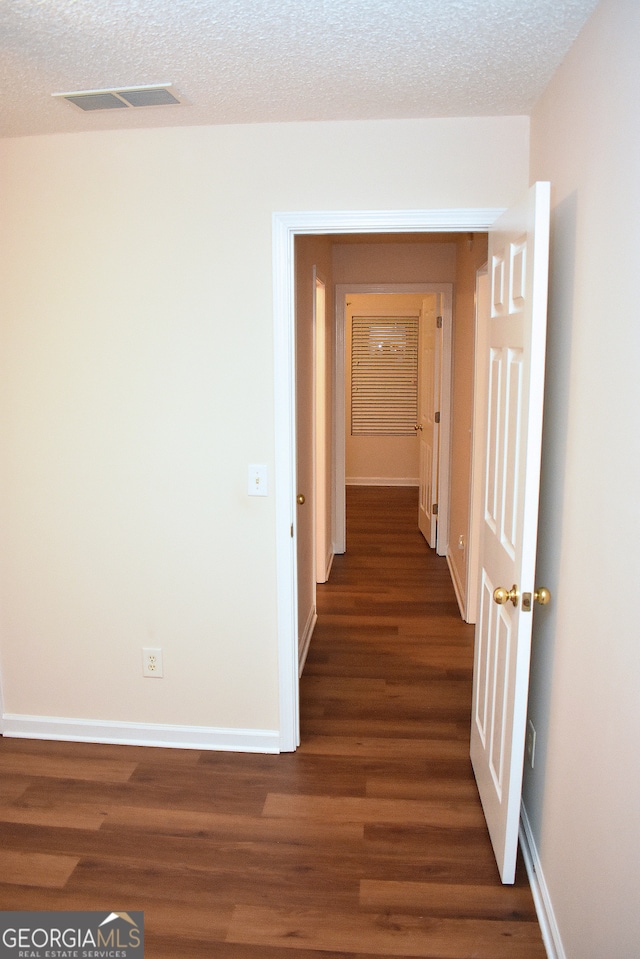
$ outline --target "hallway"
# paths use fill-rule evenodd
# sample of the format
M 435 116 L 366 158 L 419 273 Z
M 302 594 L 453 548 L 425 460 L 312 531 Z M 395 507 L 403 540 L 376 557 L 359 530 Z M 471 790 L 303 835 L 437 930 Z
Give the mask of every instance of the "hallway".
M 308 806 L 308 815 L 319 815 L 322 802 L 326 819 L 361 821 L 364 829 L 363 858 L 341 862 L 334 886 L 336 907 L 340 885 L 343 901 L 359 899 L 349 922 L 351 935 L 341 939 L 334 921 L 327 921 L 330 941 L 316 929 L 326 948 L 362 953 L 433 957 L 545 957 L 524 865 L 519 859 L 516 887 L 501 886 L 468 757 L 474 629 L 461 621 L 446 561 L 428 548 L 417 528 L 417 491 L 412 488 L 347 487 L 347 553 L 335 559 L 329 583 L 318 588 L 319 618 L 301 684 L 302 718 L 302 755 L 313 755 L 324 761 L 323 792 L 331 796 Z

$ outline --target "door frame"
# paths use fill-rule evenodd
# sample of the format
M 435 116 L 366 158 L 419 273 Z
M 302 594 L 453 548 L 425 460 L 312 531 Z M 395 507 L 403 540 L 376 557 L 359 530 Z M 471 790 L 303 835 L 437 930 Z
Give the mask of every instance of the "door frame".
M 446 494 L 439 504 L 440 512 L 437 554 L 446 555 L 448 540 L 448 498 L 449 476 L 452 351 L 452 305 L 453 283 L 428 283 L 354 284 L 337 284 L 335 290 L 335 374 L 333 447 L 334 465 L 332 481 L 333 509 L 333 547 L 335 555 L 346 551 L 346 457 L 345 392 L 340 385 L 345 383 L 347 369 L 346 346 L 346 295 L 395 294 L 441 295 L 443 314 L 443 354 L 441 455 L 439 466 L 439 481 L 441 489 L 446 489 Z
M 318 273 L 315 264 L 312 269 L 314 289 L 313 302 L 313 466 L 314 488 L 312 492 L 313 509 L 315 584 L 326 582 L 331 563 L 328 563 L 328 545 L 331 537 L 327 535 L 327 492 L 330 485 L 327 476 L 326 434 L 329 423 L 326 416 L 327 368 L 326 349 L 328 341 L 326 327 L 326 282 Z M 321 290 L 322 307 L 319 311 L 319 294 Z
M 505 208 L 463 208 L 459 209 L 380 211 L 315 211 L 277 212 L 272 215 L 274 345 L 274 457 L 275 471 L 276 599 L 278 645 L 279 723 L 279 751 L 294 751 L 300 743 L 297 614 L 297 576 L 295 514 L 296 481 L 295 334 L 295 306 L 294 295 L 295 273 L 294 243 L 296 235 L 367 233 L 442 233 L 487 232 Z
M 486 436 L 486 412 L 485 408 L 486 382 L 483 345 L 486 332 L 486 319 L 489 309 L 490 288 L 488 267 L 486 263 L 476 271 L 474 311 L 474 375 L 471 452 L 471 478 L 469 504 L 469 522 L 467 534 L 468 558 L 466 589 L 466 601 L 464 605 L 463 618 L 468 624 L 475 624 L 478 610 L 480 547 L 480 526 L 482 514 L 482 498 L 484 451 Z

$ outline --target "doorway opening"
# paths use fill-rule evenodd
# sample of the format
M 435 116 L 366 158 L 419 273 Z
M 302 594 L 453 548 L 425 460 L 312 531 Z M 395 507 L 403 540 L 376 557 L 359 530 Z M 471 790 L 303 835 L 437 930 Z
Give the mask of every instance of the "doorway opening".
M 434 478 L 426 464 L 416 457 L 413 485 L 419 486 L 421 507 L 429 500 L 429 509 L 434 503 L 430 489 L 435 485 L 445 491 L 439 505 L 440 515 L 444 517 L 437 549 L 438 555 L 446 555 L 447 544 L 446 539 L 448 508 L 448 475 L 450 451 L 451 352 L 453 283 L 340 283 L 336 284 L 335 321 L 335 384 L 334 424 L 333 527 L 334 553 L 343 553 L 346 547 L 345 488 L 350 483 L 358 482 L 362 478 L 354 474 L 360 464 L 351 464 L 348 472 L 346 452 L 349 442 L 347 390 L 342 389 L 341 384 L 349 382 L 349 352 L 347 340 L 348 318 L 353 311 L 349 304 L 350 299 L 367 298 L 364 303 L 379 300 L 386 305 L 383 310 L 396 312 L 393 302 L 411 304 L 421 314 L 423 310 L 433 307 L 433 314 L 442 316 L 441 342 L 444 359 L 445 375 L 438 387 L 442 400 L 439 433 L 440 455 L 434 465 Z M 409 477 L 394 467 L 392 476 L 378 475 L 373 484 L 403 485 Z M 419 410 L 416 410 L 415 429 L 419 433 L 418 444 L 421 448 L 424 430 L 419 431 Z M 397 450 L 390 450 L 391 455 L 406 456 L 405 449 L 398 444 Z M 419 345 L 423 346 L 422 339 L 424 317 L 420 316 L 421 335 Z M 419 392 L 419 404 L 425 399 Z
M 295 532 L 296 462 L 295 323 L 295 264 L 294 245 L 296 236 L 310 235 L 438 233 L 465 234 L 487 232 L 502 211 L 498 209 L 464 209 L 460 210 L 413 211 L 285 213 L 273 215 L 274 280 L 276 453 L 277 595 L 279 634 L 280 741 L 280 751 L 294 751 L 299 743 L 299 709 L 298 692 L 299 670 L 298 632 L 298 569 Z
M 472 394 L 485 408 L 484 427 L 485 442 L 480 557 L 481 594 L 476 627 L 471 736 L 471 757 L 498 866 L 504 883 L 514 882 L 522 779 L 533 602 L 548 603 L 548 589 L 535 586 L 536 549 L 544 380 L 549 247 L 550 183 L 537 181 L 520 201 L 484 227 L 488 235 L 487 261 L 491 283 L 483 351 L 487 372 L 487 394 L 475 397 L 472 365 L 469 377 Z M 285 267 L 274 286 L 276 294 L 276 324 L 281 318 L 279 297 L 283 277 L 295 282 L 293 247 L 296 230 L 281 224 L 280 236 L 290 239 L 279 252 L 275 243 L 276 262 Z M 280 449 L 295 461 L 296 408 L 291 404 L 287 446 Z M 454 473 L 466 474 L 467 521 L 471 495 L 471 450 L 467 441 L 468 459 Z M 294 548 L 282 562 L 290 574 L 297 576 Z M 303 577 L 289 583 L 294 611 Z M 296 685 L 287 701 L 297 718 Z M 295 312 L 289 314 L 291 338 L 295 344 Z M 475 357 L 475 338 L 471 338 L 471 357 Z M 454 560 L 448 553 L 448 564 L 453 573 Z M 276 348 L 276 367 L 283 357 Z M 289 527 L 295 548 L 294 523 Z M 288 690 L 281 689 L 283 707 Z M 289 377 L 294 380 L 295 370 L 290 366 Z M 278 253 L 288 252 L 280 263 Z

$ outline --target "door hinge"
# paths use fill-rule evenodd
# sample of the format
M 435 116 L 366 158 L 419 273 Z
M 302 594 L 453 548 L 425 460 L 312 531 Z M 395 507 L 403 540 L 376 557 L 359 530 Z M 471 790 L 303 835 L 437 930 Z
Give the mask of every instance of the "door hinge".
M 432 515 L 438 515 L 438 505 L 436 502 L 432 507 Z
M 443 317 L 438 315 L 437 320 L 437 328 L 442 330 L 443 326 Z
M 434 422 L 437 424 L 441 423 L 440 422 L 440 413 L 439 411 L 434 413 Z
M 291 524 L 290 529 L 290 535 L 292 539 L 294 536 L 294 528 L 293 524 Z

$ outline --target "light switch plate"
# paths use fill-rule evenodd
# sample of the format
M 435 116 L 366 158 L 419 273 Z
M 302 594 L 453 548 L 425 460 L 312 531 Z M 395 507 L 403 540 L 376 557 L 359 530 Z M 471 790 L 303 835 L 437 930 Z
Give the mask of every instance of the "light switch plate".
M 248 468 L 248 494 L 251 496 L 266 496 L 268 491 L 267 488 L 267 468 L 266 464 L 250 464 Z

